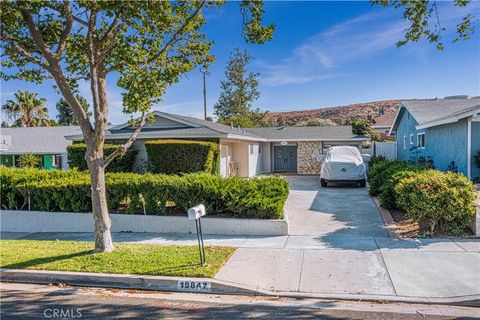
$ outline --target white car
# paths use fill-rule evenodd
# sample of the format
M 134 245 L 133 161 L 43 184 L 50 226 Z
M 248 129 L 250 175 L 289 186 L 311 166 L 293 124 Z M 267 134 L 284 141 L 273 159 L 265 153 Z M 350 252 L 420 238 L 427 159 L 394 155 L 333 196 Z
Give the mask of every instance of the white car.
M 358 148 L 350 146 L 336 146 L 331 148 L 330 148 L 324 159 L 321 170 L 320 176 L 320 180 L 322 187 L 326 187 L 329 182 L 336 183 L 358 183 L 361 187 L 365 187 L 366 183 L 366 166 L 362 158 L 362 156 Z

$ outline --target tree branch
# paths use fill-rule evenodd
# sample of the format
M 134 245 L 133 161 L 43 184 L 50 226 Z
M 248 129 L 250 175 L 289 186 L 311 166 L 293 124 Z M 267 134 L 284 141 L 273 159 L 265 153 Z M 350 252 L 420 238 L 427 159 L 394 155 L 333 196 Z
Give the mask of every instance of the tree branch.
M 26 1 L 17 1 L 17 4 L 24 20 L 32 36 L 32 37 L 38 48 L 47 61 L 54 58 L 50 49 L 45 42 L 40 32 L 37 28 L 32 16 L 29 11 L 22 7 Z
M 126 25 L 126 21 L 124 21 L 119 24 L 120 25 L 114 26 L 113 22 L 112 24 L 107 32 L 102 38 L 100 41 L 101 44 L 106 44 L 99 54 L 99 61 L 103 61 L 105 56 L 108 55 L 115 46 L 115 40 L 121 29 Z M 116 17 L 115 20 L 118 20 L 118 17 Z
M 190 23 L 199 13 L 202 8 L 205 4 L 207 0 L 203 0 L 192 14 L 187 18 L 183 24 L 163 47 L 158 53 L 148 59 L 146 63 L 150 63 L 159 58 L 164 52 L 168 50 L 170 46 L 174 44 L 178 40 L 177 38 L 186 28 Z M 107 73 L 117 69 L 124 65 L 123 61 L 122 63 L 112 66 L 106 70 Z
M 105 166 L 105 167 L 117 156 L 125 154 L 126 152 L 131 146 L 134 142 L 140 133 L 142 128 L 144 125 L 146 121 L 147 115 L 145 112 L 142 112 L 142 115 L 139 122 L 137 127 L 134 132 L 127 141 L 127 142 L 120 146 L 106 158 L 104 162 Z
M 55 56 L 58 60 L 59 59 L 65 47 L 68 36 L 70 34 L 72 27 L 72 14 L 70 6 L 68 0 L 63 0 L 65 15 L 66 22 L 65 20 L 65 28 L 62 32 L 60 36 L 59 43 Z
M 46 69 L 50 66 L 46 63 L 45 63 L 33 56 L 22 47 L 14 42 L 15 41 L 10 38 L 9 38 L 2 34 L 1 36 L 0 34 L 0 39 L 5 41 L 19 54 L 23 56 L 33 63 L 37 64 Z

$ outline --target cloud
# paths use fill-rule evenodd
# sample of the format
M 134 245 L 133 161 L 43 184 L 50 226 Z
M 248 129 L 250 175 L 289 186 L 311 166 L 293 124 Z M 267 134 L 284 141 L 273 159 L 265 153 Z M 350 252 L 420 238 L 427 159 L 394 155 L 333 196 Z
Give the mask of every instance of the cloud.
M 340 71 L 347 63 L 366 60 L 383 53 L 388 50 L 395 47 L 395 43 L 403 38 L 403 32 L 407 25 L 401 18 L 400 10 L 382 9 L 378 11 L 361 15 L 335 25 L 307 39 L 293 49 L 290 56 L 277 63 L 258 62 L 258 65 L 262 70 L 262 82 L 268 86 L 277 86 L 289 84 L 294 85 L 344 76 L 348 73 Z M 438 8 L 441 26 L 446 29 L 444 33 L 447 38 L 455 31 L 455 26 L 466 14 L 476 12 L 473 6 L 465 8 L 452 8 L 452 4 L 441 4 Z M 408 45 L 406 52 L 413 54 L 433 50 L 423 42 Z

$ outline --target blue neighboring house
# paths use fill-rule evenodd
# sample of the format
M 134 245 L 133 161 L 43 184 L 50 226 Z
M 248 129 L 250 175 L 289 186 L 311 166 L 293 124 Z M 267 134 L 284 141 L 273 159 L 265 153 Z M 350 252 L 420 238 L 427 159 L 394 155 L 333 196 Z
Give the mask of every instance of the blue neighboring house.
M 416 162 L 420 159 L 432 160 L 435 168 L 444 171 L 454 168 L 468 177 L 473 178 L 480 176 L 480 170 L 475 164 L 474 157 L 480 150 L 480 97 L 458 96 L 453 96 L 442 99 L 416 100 L 403 101 L 400 105 L 390 132 L 396 135 L 397 153 L 397 159 L 400 160 Z

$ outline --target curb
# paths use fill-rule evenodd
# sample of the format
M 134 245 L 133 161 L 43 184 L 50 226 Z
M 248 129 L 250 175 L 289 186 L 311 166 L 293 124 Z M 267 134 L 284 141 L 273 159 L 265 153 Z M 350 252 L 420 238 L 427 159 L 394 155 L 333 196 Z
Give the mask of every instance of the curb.
M 207 278 L 174 277 L 92 273 L 35 270 L 13 269 L 0 269 L 0 282 L 47 284 L 62 284 L 74 286 L 96 287 L 126 289 L 147 290 L 193 293 L 257 296 L 266 296 L 305 299 L 347 300 L 352 301 L 387 303 L 391 302 L 404 303 L 438 304 L 476 307 L 480 307 L 480 295 L 462 296 L 445 298 L 441 297 L 414 297 L 383 295 L 359 294 L 339 294 L 273 291 L 263 290 L 231 282 Z M 184 288 L 187 282 L 189 288 Z M 191 284 L 195 285 L 192 290 Z
M 396 231 L 397 226 L 392 216 L 388 210 L 384 208 L 380 205 L 378 197 L 375 197 L 371 196 L 371 197 L 378 209 L 380 213 L 385 225 L 390 238 L 394 239 L 398 239 L 400 238 Z
M 170 291 L 175 292 L 204 293 L 239 295 L 258 295 L 264 293 L 246 286 L 228 283 L 224 281 L 207 278 L 175 277 L 134 275 L 72 272 L 34 270 L 12 269 L 0 269 L 0 281 L 7 282 L 29 283 L 42 284 L 62 284 L 76 286 L 115 288 L 145 290 Z

